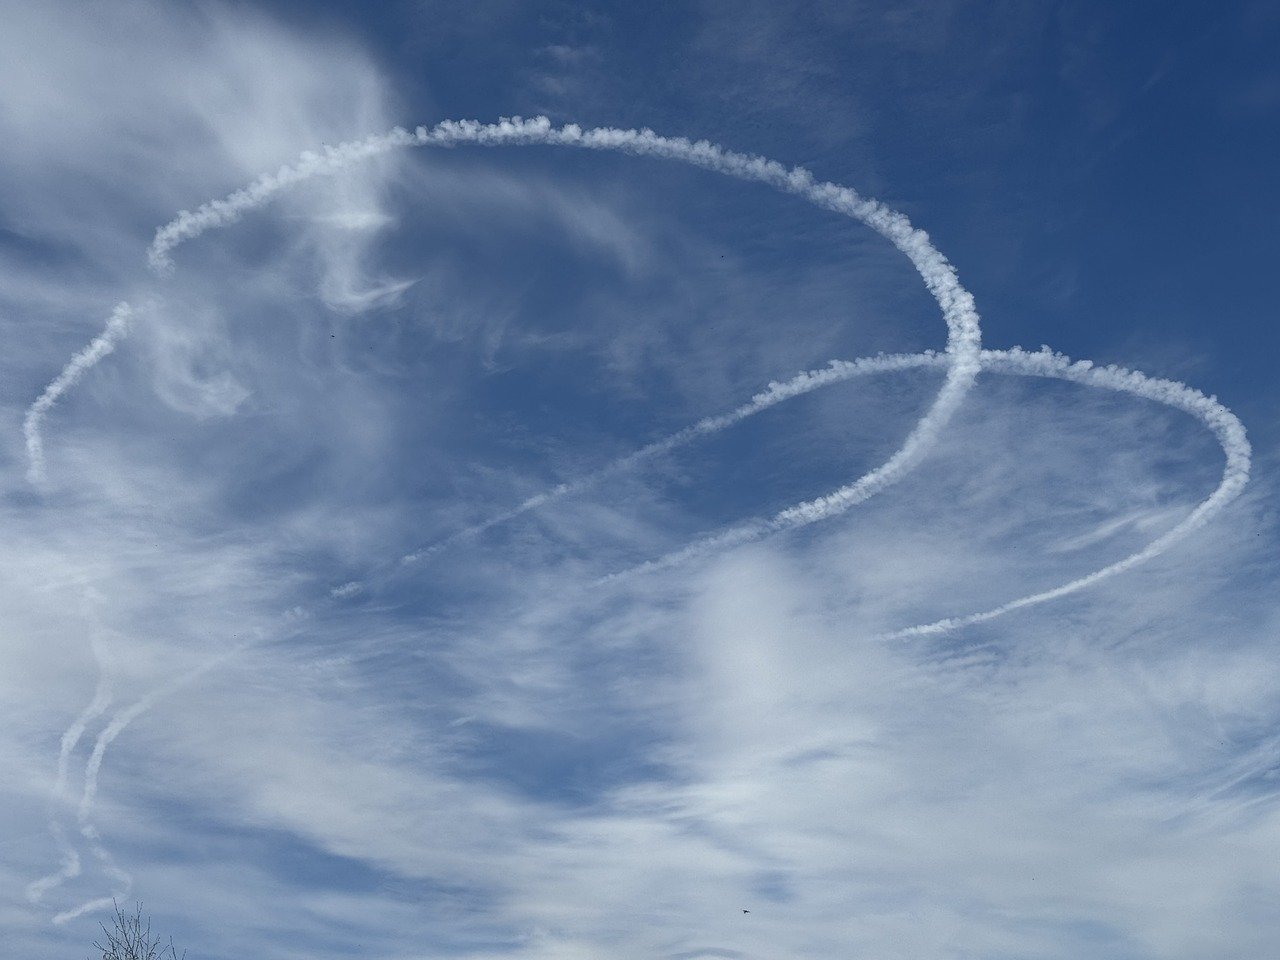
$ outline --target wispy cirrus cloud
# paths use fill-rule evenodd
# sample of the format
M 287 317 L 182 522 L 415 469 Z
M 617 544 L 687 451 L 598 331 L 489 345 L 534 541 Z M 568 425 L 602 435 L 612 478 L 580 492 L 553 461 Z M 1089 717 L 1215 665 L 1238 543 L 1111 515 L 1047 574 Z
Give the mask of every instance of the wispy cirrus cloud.
M 814 502 L 891 457 L 943 386 L 946 362 L 927 357 L 814 390 L 764 384 L 835 357 L 943 346 L 943 326 L 910 269 L 792 199 L 639 160 L 512 154 L 386 157 L 280 193 L 252 216 L 182 247 L 170 280 L 151 279 L 143 255 L 156 225 L 311 149 L 387 129 L 398 93 L 357 47 L 217 7 L 198 40 L 186 15 L 140 6 L 80 19 L 58 6 L 21 12 L 25 35 L 44 37 L 105 149 L 66 152 L 34 85 L 10 93 L 7 124 L 29 139 L 7 162 L 28 193 L 0 191 L 0 208 L 31 216 L 8 299 L 31 308 L 25 327 L 6 317 L 13 382 L 0 512 L 0 617 L 7 625 L 0 693 L 5 791 L 4 923 L 24 955 L 83 947 L 89 914 L 52 928 L 48 918 L 111 891 L 112 880 L 74 829 L 86 794 L 94 829 L 159 921 L 209 956 L 742 957 L 787 955 L 1264 956 L 1276 930 L 1260 892 L 1276 888 L 1275 679 L 1266 478 L 1189 535 L 1117 577 L 941 636 L 883 637 L 910 625 L 987 611 L 1118 564 L 1186 521 L 1220 481 L 1223 451 L 1186 410 L 1042 378 L 982 374 L 915 469 L 855 511 L 596 588 L 594 581 L 740 520 Z M 22 414 L 124 294 L 135 309 L 132 338 L 49 410 L 48 481 L 40 498 L 26 487 Z M 65 864 L 43 824 L 52 807 L 82 863 L 27 904 L 26 885 Z M 54 170 L 89 177 L 77 215 L 41 206 Z M 143 66 L 175 79 L 122 96 Z M 70 249 L 35 269 L 36 237 Z M 136 23 L 152 25 L 169 44 L 134 41 Z M 657 438 L 647 455 L 592 475 Z M 660 440 L 701 417 L 685 443 Z M 178 152 L 158 168 L 148 143 Z

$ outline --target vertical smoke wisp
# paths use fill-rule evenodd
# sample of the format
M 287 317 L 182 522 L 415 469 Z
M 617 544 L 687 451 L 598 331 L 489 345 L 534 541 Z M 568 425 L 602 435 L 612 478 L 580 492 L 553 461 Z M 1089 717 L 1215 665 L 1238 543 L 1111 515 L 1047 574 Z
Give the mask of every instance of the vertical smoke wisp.
M 122 301 L 115 307 L 102 332 L 85 347 L 71 358 L 57 377 L 51 382 L 27 410 L 23 425 L 28 461 L 28 481 L 37 485 L 43 482 L 45 475 L 44 449 L 41 429 L 44 418 L 60 397 L 73 386 L 94 366 L 113 351 L 128 332 L 128 322 L 132 312 L 128 304 Z
M 52 792 L 48 827 L 62 855 L 62 866 L 58 871 L 30 883 L 26 890 L 27 899 L 34 904 L 40 902 L 44 895 L 61 884 L 78 876 L 81 871 L 79 851 L 68 839 L 60 821 L 63 803 L 65 799 L 71 756 L 89 725 L 106 711 L 112 700 L 111 684 L 95 641 L 93 645 L 95 660 L 98 664 L 99 674 L 94 693 L 90 701 L 61 737 L 55 784 Z
M 111 897 L 95 899 L 53 916 L 54 924 L 62 924 L 90 912 L 98 910 L 128 896 L 133 884 L 133 877 L 118 866 L 103 842 L 92 816 L 99 787 L 99 776 L 108 748 L 130 724 L 158 704 L 213 670 L 257 645 L 257 640 L 238 644 L 188 671 L 155 688 L 112 717 L 97 737 L 85 769 L 83 789 L 77 812 L 78 829 L 106 875 L 119 885 Z

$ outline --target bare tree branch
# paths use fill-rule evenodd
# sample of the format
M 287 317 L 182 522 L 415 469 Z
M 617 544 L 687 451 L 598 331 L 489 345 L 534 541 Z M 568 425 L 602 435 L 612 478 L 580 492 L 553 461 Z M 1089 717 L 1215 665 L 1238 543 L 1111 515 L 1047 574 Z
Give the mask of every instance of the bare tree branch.
M 133 914 L 127 913 L 113 900 L 114 913 L 112 929 L 101 923 L 105 943 L 95 941 L 93 947 L 101 952 L 101 960 L 184 960 L 186 953 L 178 954 L 171 937 L 166 946 L 158 935 L 153 935 L 149 915 L 144 922 L 141 903 L 137 904 Z

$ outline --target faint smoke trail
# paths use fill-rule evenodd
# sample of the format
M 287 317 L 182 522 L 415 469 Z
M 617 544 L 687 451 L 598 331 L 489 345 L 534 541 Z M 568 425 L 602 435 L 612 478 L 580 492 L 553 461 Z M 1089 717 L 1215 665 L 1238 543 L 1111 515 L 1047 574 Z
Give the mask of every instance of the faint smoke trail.
M 237 645 L 154 689 L 114 716 L 97 737 L 90 757 L 86 765 L 83 792 L 79 803 L 77 819 L 80 833 L 85 839 L 107 875 L 121 886 L 111 897 L 92 900 L 55 916 L 52 922 L 60 924 L 112 904 L 113 899 L 118 900 L 127 897 L 134 879 L 118 866 L 103 843 L 93 819 L 93 810 L 97 796 L 99 776 L 105 755 L 112 742 L 135 720 L 158 704 L 214 669 L 256 645 L 257 640 Z
M 118 903 L 122 898 L 128 896 L 128 889 L 118 895 L 114 894 L 112 896 L 104 897 L 83 903 L 75 908 L 54 915 L 52 922 L 56 925 L 63 925 L 72 920 L 89 913 L 107 909 Z
M 127 334 L 129 318 L 132 312 L 128 304 L 121 302 L 115 307 L 102 332 L 83 349 L 72 357 L 60 373 L 29 408 L 25 416 L 23 427 L 28 458 L 28 480 L 36 485 L 44 480 L 44 457 L 41 427 L 44 417 L 62 395 L 82 378 L 86 372 L 114 350 L 119 341 Z
M 76 907 L 59 913 L 53 916 L 52 921 L 55 925 L 61 925 L 87 913 L 102 909 L 128 897 L 133 888 L 133 877 L 119 867 L 103 844 L 96 828 L 88 824 L 82 824 L 80 831 L 105 874 L 117 884 L 111 896 L 88 901 Z
M 576 479 L 564 482 L 527 498 L 515 506 L 458 531 L 404 557 L 401 562 L 409 563 L 421 560 L 556 500 L 582 492 L 609 477 L 636 467 L 645 460 L 670 452 L 735 425 L 786 400 L 825 385 L 863 374 L 893 371 L 921 367 L 920 354 L 884 355 L 852 361 L 833 361 L 828 368 L 804 372 L 786 381 L 771 383 L 747 402 L 725 414 L 703 418 L 696 423 L 638 449 Z M 937 359 L 937 366 L 945 366 L 946 358 L 931 351 L 926 354 Z
M 63 864 L 60 870 L 29 884 L 26 891 L 27 900 L 38 903 L 48 891 L 79 875 L 81 866 L 78 850 L 69 842 L 58 818 L 62 802 L 65 797 L 71 755 L 89 724 L 103 713 L 110 704 L 112 697 L 109 680 L 102 668 L 102 660 L 95 648 L 95 658 L 99 666 L 99 677 L 94 694 L 90 702 L 64 733 L 61 739 L 56 778 L 51 805 L 49 830 L 62 853 Z

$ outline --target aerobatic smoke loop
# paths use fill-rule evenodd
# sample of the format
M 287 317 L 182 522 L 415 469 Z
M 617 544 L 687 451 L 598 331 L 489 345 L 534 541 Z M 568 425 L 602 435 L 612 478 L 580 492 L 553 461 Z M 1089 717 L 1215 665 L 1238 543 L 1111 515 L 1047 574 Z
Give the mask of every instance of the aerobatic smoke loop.
M 227 226 L 267 203 L 282 190 L 309 179 L 332 175 L 367 159 L 408 147 L 547 145 L 611 151 L 677 161 L 770 186 L 871 226 L 909 258 L 941 309 L 948 333 L 945 350 L 838 361 L 769 386 L 729 413 L 706 418 L 577 479 L 567 481 L 409 555 L 375 573 L 383 576 L 405 563 L 418 561 L 557 499 L 578 493 L 605 477 L 729 427 L 791 398 L 860 376 L 925 368 L 944 370 L 944 382 L 933 402 L 897 449 L 883 464 L 829 493 L 699 539 L 680 550 L 603 579 L 607 582 L 680 563 L 696 556 L 837 516 L 891 486 L 918 464 L 948 424 L 980 371 L 1058 379 L 1125 393 L 1166 404 L 1196 417 L 1218 439 L 1226 458 L 1222 479 L 1214 491 L 1177 525 L 1130 556 L 1057 587 L 1012 600 L 992 609 L 911 626 L 880 636 L 886 640 L 939 634 L 1075 593 L 1154 558 L 1204 524 L 1236 497 L 1248 480 L 1251 452 L 1242 424 L 1225 406 L 1188 386 L 1117 367 L 1098 367 L 1087 361 L 1073 361 L 1051 351 L 983 350 L 975 302 L 944 255 L 901 214 L 847 187 L 818 180 L 806 169 L 731 151 L 708 141 L 663 137 L 648 129 L 582 128 L 574 123 L 555 128 L 547 118 L 511 118 L 487 124 L 474 120 L 448 120 L 410 132 L 403 128 L 301 154 L 298 161 L 261 177 L 232 194 L 184 211 L 158 229 L 147 254 L 151 267 L 161 275 L 172 272 L 174 249 L 210 230 Z M 127 890 L 132 879 L 113 862 L 91 819 L 106 750 L 131 722 L 168 695 L 253 644 L 244 644 L 157 688 L 113 716 L 99 734 L 85 768 L 85 782 L 77 816 L 80 831 L 110 877 Z M 43 479 L 42 419 L 58 398 L 116 346 L 127 330 L 128 305 L 118 304 L 104 332 L 73 358 L 29 409 L 24 424 L 32 483 Z M 65 790 L 66 767 L 88 724 L 107 710 L 109 694 L 101 684 L 92 701 L 62 737 L 57 792 Z M 79 857 L 54 821 L 50 828 L 64 853 L 63 869 L 30 885 L 32 900 L 80 872 Z M 60 923 L 111 903 L 110 899 L 90 901 L 53 918 Z M 361 591 L 363 582 L 352 581 L 329 592 L 336 603 Z

